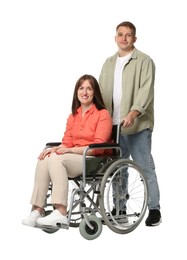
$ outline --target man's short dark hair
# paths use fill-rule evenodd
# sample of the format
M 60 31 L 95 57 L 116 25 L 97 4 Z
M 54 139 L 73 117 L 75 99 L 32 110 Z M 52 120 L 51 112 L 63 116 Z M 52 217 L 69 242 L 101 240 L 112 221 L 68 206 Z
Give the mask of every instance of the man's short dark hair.
M 123 21 L 125 22 L 121 22 L 121 23 L 117 25 L 116 30 L 117 31 L 120 26 L 124 26 L 130 28 L 134 33 L 135 36 L 136 34 L 136 29 L 135 25 L 128 21 Z

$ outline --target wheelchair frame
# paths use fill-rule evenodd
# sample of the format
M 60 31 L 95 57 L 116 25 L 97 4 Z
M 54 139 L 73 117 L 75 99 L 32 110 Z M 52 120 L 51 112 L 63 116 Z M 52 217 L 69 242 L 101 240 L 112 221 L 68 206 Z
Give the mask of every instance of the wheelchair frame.
M 134 161 L 122 158 L 122 152 L 119 143 L 121 124 L 117 128 L 116 143 L 91 144 L 84 150 L 83 157 L 83 174 L 73 179 L 69 178 L 69 183 L 71 183 L 73 187 L 70 193 L 68 204 L 68 227 L 58 222 L 56 227 L 40 227 L 44 232 L 53 233 L 62 228 L 79 227 L 80 234 L 87 240 L 92 240 L 98 237 L 102 231 L 103 225 L 107 225 L 113 232 L 120 234 L 125 234 L 134 230 L 141 222 L 146 212 L 148 200 L 148 193 L 147 182 L 143 172 L 140 168 Z M 87 156 L 87 152 L 92 149 L 112 149 L 115 151 L 115 155 L 102 157 L 92 156 Z M 50 184 L 44 209 L 46 215 L 50 214 L 54 208 L 48 201 L 51 195 L 52 184 Z M 44 149 L 59 145 L 61 142 L 53 142 L 51 143 L 47 143 Z M 87 168 L 91 166 L 91 170 Z M 113 210 L 115 205 L 115 213 Z M 95 169 L 95 163 L 97 167 Z

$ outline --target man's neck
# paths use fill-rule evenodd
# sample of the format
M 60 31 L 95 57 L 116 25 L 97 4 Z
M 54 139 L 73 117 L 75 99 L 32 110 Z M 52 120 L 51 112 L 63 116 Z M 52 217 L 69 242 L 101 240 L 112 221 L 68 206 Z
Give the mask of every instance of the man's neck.
M 132 52 L 133 52 L 134 48 L 134 47 L 129 50 L 127 51 L 120 50 L 118 51 L 119 55 L 119 57 L 123 57 L 126 56 Z

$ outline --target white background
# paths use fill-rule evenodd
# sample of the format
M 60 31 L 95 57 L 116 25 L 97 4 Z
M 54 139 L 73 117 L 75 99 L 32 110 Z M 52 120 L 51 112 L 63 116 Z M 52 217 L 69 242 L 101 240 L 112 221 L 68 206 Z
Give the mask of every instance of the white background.
M 187 20 L 186 15 L 185 1 L 179 0 L 152 1 L 148 0 L 111 0 L 107 1 L 71 0 L 66 1 L 32 0 L 0 0 L 0 117 L 1 121 L 0 132 L 0 154 L 1 186 L 0 191 L 1 209 L 0 217 L 1 259 L 62 259 L 66 258 L 73 259 L 133 259 L 186 259 L 185 239 L 186 233 L 186 128 L 185 124 L 186 116 L 186 48 L 187 44 L 186 29 Z M 110 231 L 105 225 L 101 235 L 96 240 L 88 241 L 81 236 L 78 229 L 61 230 L 54 234 L 47 234 L 38 229 L 21 226 L 21 220 L 29 214 L 30 208 L 29 202 L 33 185 L 34 170 L 38 154 L 48 141 L 59 141 L 63 135 L 65 127 L 66 119 L 70 112 L 73 91 L 76 80 L 85 73 L 91 74 L 98 78 L 103 63 L 107 57 L 115 53 L 117 49 L 114 40 L 116 24 L 126 20 L 133 22 L 137 28 L 137 38 L 136 47 L 151 56 L 156 64 L 155 103 L 155 127 L 153 137 L 153 148 L 152 152 L 155 160 L 157 173 L 161 194 L 161 209 L 163 222 L 160 226 L 153 228 L 145 227 L 144 220 L 138 228 L 128 235 L 120 235 Z

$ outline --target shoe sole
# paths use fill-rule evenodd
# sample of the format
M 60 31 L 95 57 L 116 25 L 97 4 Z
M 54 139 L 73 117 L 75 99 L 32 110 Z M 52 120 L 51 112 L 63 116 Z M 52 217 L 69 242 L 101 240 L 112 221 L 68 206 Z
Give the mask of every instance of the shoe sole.
M 22 224 L 22 225 L 30 227 L 35 227 L 37 225 L 31 225 L 23 223 Z
M 149 225 L 145 223 L 146 225 L 147 226 L 151 226 L 149 227 L 153 226 L 157 226 L 161 224 L 162 223 L 162 219 L 160 219 L 160 221 L 156 223 L 152 224 Z

